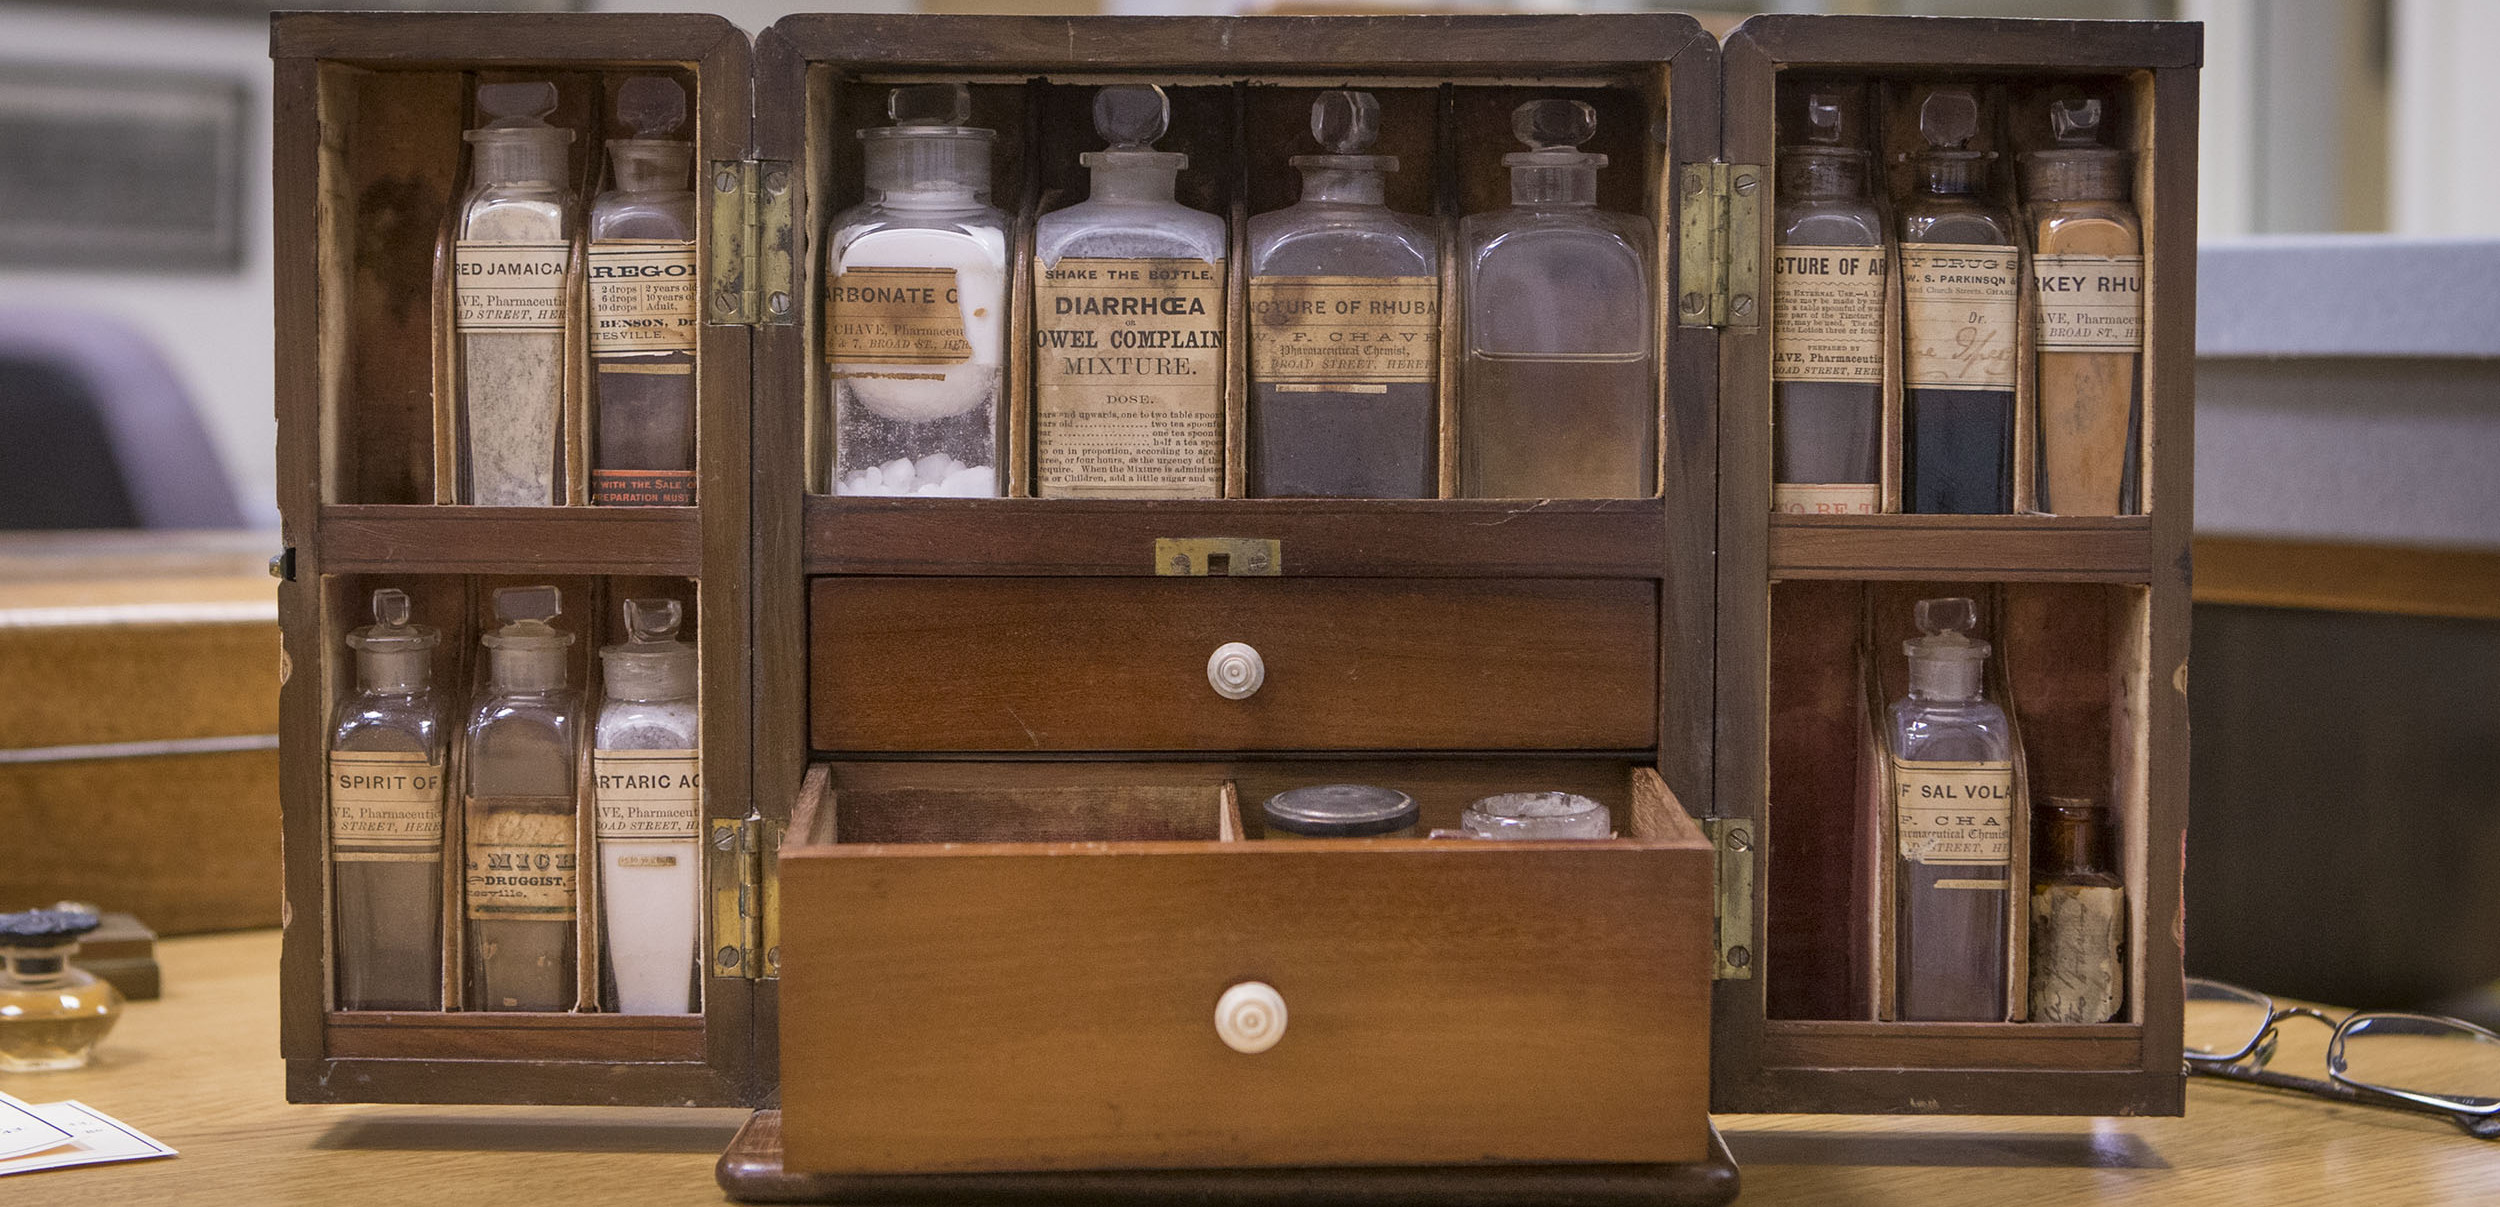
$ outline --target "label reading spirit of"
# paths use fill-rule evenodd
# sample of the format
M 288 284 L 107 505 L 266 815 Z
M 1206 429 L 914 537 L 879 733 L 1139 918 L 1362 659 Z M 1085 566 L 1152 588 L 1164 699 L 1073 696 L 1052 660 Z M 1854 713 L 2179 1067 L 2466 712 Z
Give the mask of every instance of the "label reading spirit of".
M 564 328 L 563 295 L 570 245 L 562 242 L 522 243 L 463 241 L 455 246 L 455 326 L 459 332 L 534 331 L 560 331 Z
M 698 331 L 696 259 L 693 242 L 671 240 L 611 240 L 591 244 L 588 254 L 592 354 L 681 352 L 696 350 Z
M 1777 247 L 1774 264 L 1772 379 L 1776 382 L 1826 382 L 1880 384 L 1882 377 L 1882 327 L 1886 258 L 1882 248 L 1793 245 Z
M 468 803 L 465 877 L 468 919 L 484 921 L 571 921 L 575 915 L 577 867 L 571 797 L 472 797 Z
M 970 363 L 973 350 L 966 332 L 956 274 L 953 268 L 863 267 L 846 268 L 830 286 L 827 313 L 826 359 L 836 364 L 913 365 L 948 365 Z
M 1896 827 L 1900 857 L 1923 865 L 2002 865 L 2011 862 L 2013 769 L 2008 761 L 1912 761 L 1891 759 L 1896 787 Z
M 1045 497 L 1217 497 L 1223 491 L 1223 263 L 1191 259 L 1068 259 L 1048 267 L 1036 261 L 1035 348 L 1037 483 Z
M 331 838 L 336 862 L 433 862 L 440 859 L 444 828 L 443 767 L 423 754 L 333 751 L 329 756 Z
M 2012 390 L 2017 354 L 2017 311 L 2019 292 L 2019 249 L 2009 246 L 1934 244 L 1905 244 L 1902 249 L 1906 339 L 1904 373 L 1906 387 L 1916 389 Z
M 1358 387 L 1434 382 L 1438 368 L 1438 279 L 1431 277 L 1278 276 L 1253 278 L 1249 283 L 1251 375 L 1262 385 L 1317 392 L 1369 392 Z
M 701 800 L 699 753 L 691 749 L 595 750 L 594 755 L 596 834 L 599 839 L 656 839 L 691 840 L 697 838 Z

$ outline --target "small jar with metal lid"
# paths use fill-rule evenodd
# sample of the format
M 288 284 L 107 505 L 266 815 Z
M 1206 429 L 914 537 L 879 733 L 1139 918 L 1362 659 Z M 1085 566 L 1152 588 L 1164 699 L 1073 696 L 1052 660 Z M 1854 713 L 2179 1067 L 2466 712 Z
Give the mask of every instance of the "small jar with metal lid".
M 1264 823 L 1270 835 L 1307 838 L 1415 837 L 1420 810 L 1412 797 L 1394 789 L 1358 784 L 1324 784 L 1291 789 L 1268 798 L 1262 808 Z

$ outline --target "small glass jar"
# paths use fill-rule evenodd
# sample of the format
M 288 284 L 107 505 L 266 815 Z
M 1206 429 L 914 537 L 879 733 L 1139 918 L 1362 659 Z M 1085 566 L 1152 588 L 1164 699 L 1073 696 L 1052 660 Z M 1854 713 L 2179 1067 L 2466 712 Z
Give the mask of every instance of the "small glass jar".
M 1307 838 L 1415 837 L 1420 810 L 1412 797 L 1394 789 L 1358 784 L 1324 784 L 1291 789 L 1267 798 L 1262 809 L 1265 825 L 1271 835 Z
M 1591 798 L 1561 791 L 1501 793 L 1475 801 L 1461 814 L 1462 829 L 1472 837 L 1506 840 L 1605 839 L 1614 836 L 1609 808 Z
M 112 985 L 69 963 L 79 939 L 100 924 L 97 914 L 55 908 L 0 915 L 0 1072 L 27 1072 L 81 1068 L 87 1064 L 94 1046 L 111 1030 L 123 1010 L 123 997 Z

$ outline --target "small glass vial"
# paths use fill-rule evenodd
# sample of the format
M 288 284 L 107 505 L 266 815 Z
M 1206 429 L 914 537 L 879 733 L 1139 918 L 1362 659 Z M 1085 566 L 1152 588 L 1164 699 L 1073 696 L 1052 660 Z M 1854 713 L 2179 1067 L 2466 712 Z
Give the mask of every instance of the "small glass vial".
M 1036 224 L 1034 339 L 1036 489 L 1044 497 L 1213 498 L 1224 494 L 1225 222 L 1174 200 L 1177 173 L 1188 165 L 1186 155 L 1151 149 L 1169 125 L 1168 97 L 1152 85 L 1113 85 L 1099 89 L 1093 102 L 1095 129 L 1111 146 L 1079 157 L 1091 173 L 1091 193 L 1085 202 L 1042 216 Z
M 989 203 L 993 130 L 969 127 L 970 89 L 954 84 L 898 87 L 888 95 L 891 126 L 857 131 L 863 146 L 867 199 L 832 220 L 825 347 L 833 391 L 836 494 L 994 497 L 1000 493 L 998 412 L 1006 314 L 1007 216 Z
M 548 623 L 561 613 L 561 596 L 554 586 L 499 588 L 493 607 L 502 626 L 482 637 L 489 673 L 466 728 L 465 880 L 469 1009 L 500 1011 L 566 1011 L 576 1003 L 577 815 L 576 756 L 581 694 L 570 683 L 567 652 L 575 637 Z
M 1439 240 L 1430 222 L 1387 209 L 1383 177 L 1399 169 L 1396 157 L 1365 154 L 1378 137 L 1379 105 L 1370 92 L 1329 91 L 1313 104 L 1312 131 L 1327 154 L 1295 156 L 1288 162 L 1303 174 L 1302 196 L 1294 205 L 1250 218 L 1247 231 L 1250 305 L 1249 493 L 1254 496 L 1414 498 L 1434 496 L 1439 315 Z
M 55 908 L 0 915 L 0 1019 L 0 1072 L 16 1073 L 72 1069 L 87 1066 L 94 1046 L 108 1034 L 124 1009 L 124 998 L 111 984 L 69 963 L 80 939 L 101 923 L 96 914 Z
M 2033 239 L 2037 405 L 2040 423 L 2040 505 L 2052 514 L 2111 515 L 2135 510 L 2130 494 L 2142 419 L 2141 377 L 2143 276 L 2141 225 L 2129 202 L 2132 156 L 2100 144 L 2103 108 L 2098 98 L 2054 100 L 2048 110 L 2056 145 L 2017 157 Z
M 2011 214 L 1986 196 L 1986 165 L 1993 153 L 1963 149 L 1979 130 L 1979 106 L 1967 87 L 1938 87 L 1920 106 L 1920 132 L 1928 148 L 1912 157 L 1919 188 L 1902 207 L 1900 235 L 1904 292 L 1904 506 L 1912 513 L 1999 514 L 2011 512 L 2020 261 Z
M 591 357 L 595 402 L 591 503 L 598 505 L 690 505 L 695 501 L 696 355 L 700 325 L 694 193 L 690 185 L 693 143 L 670 138 L 686 121 L 687 96 L 681 83 L 657 76 L 631 78 L 618 90 L 618 119 L 633 136 L 606 142 L 614 185 L 592 201 L 587 259 Z
M 1613 837 L 1610 811 L 1605 805 L 1585 796 L 1559 791 L 1501 793 L 1477 800 L 1460 815 L 1464 832 L 1479 838 L 1519 840 L 1576 839 L 1603 839 Z
M 2012 859 L 2013 750 L 2006 713 L 1983 695 L 1982 680 L 1990 645 L 1967 635 L 1977 625 L 1977 608 L 1968 597 L 1920 600 L 1914 614 L 1924 636 L 1906 642 L 1910 691 L 1890 707 L 1888 733 L 1897 844 L 1895 913 L 1897 1017 L 1912 1021 L 2003 1021 L 2007 1016 L 2009 883 Z
M 454 284 L 461 406 L 462 502 L 482 505 L 545 506 L 562 502 L 560 473 L 566 325 L 564 293 L 576 213 L 569 180 L 569 148 L 575 133 L 546 123 L 559 101 L 553 83 L 482 84 L 476 91 L 477 106 L 490 120 L 464 136 L 473 148 L 474 185 L 461 207 L 455 246 Z
M 1529 149 L 1502 157 L 1511 174 L 1512 203 L 1508 208 L 1467 216 L 1461 224 L 1465 345 L 1459 413 L 1460 493 L 1468 498 L 1627 498 L 1654 494 L 1659 422 L 1650 291 L 1652 231 L 1644 218 L 1596 209 L 1597 173 L 1608 157 L 1577 149 L 1596 133 L 1596 111 L 1584 101 L 1550 99 L 1524 103 L 1513 112 L 1513 132 Z
M 2030 891 L 2030 935 L 2029 1020 L 2052 1023 L 2101 1023 L 2116 1017 L 2124 1002 L 2125 974 L 2122 956 L 2126 912 L 2124 888 L 2107 855 L 2105 809 L 2092 797 L 2052 796 L 2034 813 L 2036 856 Z
M 1261 809 L 1265 827 L 1270 837 L 1325 838 L 1388 837 L 1415 837 L 1419 812 L 1418 804 L 1405 793 L 1382 787 L 1354 784 L 1326 784 L 1286 790 L 1268 798 Z
M 1778 148 L 1772 309 L 1773 509 L 1786 514 L 1874 514 L 1882 509 L 1883 359 L 1882 339 L 1888 260 L 1883 222 L 1870 197 L 1871 155 L 1848 142 L 1857 97 L 1843 87 L 1808 87 L 1795 141 Z
M 617 1012 L 629 1014 L 673 1014 L 695 1012 L 702 813 L 697 649 L 678 637 L 684 608 L 674 599 L 630 599 L 622 607 L 628 638 L 600 649 L 606 698 L 597 717 L 594 780 L 604 943 Z
M 442 855 L 446 804 L 444 707 L 432 683 L 432 659 L 440 637 L 434 628 L 411 624 L 411 603 L 404 591 L 385 588 L 372 594 L 372 623 L 345 638 L 357 659 L 357 693 L 341 702 L 334 719 L 328 763 L 337 1006 L 344 1010 L 432 1010 L 442 1008 Z

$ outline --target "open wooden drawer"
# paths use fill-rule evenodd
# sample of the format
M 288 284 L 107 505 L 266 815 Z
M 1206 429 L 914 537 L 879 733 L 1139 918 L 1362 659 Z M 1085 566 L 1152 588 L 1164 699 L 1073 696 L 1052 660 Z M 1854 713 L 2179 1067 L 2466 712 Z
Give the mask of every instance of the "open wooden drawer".
M 812 769 L 781 855 L 783 1124 L 791 1173 L 1699 1161 L 1706 1153 L 1711 848 L 1651 767 L 1610 764 L 1616 840 L 1519 843 L 1443 839 L 1246 840 L 1230 764 L 883 764 L 830 763 Z M 1256 1055 L 1229 1048 L 1215 1026 L 1219 996 L 1245 981 L 1271 985 L 1284 1003 L 1283 1037 Z M 1434 777 L 1424 824 L 1451 821 L 1464 792 L 1522 786 L 1489 762 L 1471 789 Z M 1308 764 L 1309 783 L 1337 765 Z

